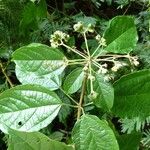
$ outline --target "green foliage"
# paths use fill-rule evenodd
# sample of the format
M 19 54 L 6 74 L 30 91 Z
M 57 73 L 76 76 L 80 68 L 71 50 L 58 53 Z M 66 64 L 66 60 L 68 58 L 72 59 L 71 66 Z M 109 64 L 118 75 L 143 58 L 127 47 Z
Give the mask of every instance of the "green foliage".
M 65 58 L 63 54 L 58 50 L 54 49 L 42 44 L 38 44 L 34 43 L 27 46 L 17 49 L 13 55 L 13 59 L 16 64 L 16 73 L 17 77 L 22 84 L 37 84 L 42 85 L 46 87 L 48 87 L 52 90 L 58 89 L 61 83 L 59 77 L 65 68 L 66 66 Z
M 150 145 L 149 131 L 150 119 L 150 101 L 149 103 L 150 75 L 149 68 L 150 64 L 149 55 L 149 18 L 149 0 L 142 0 L 138 1 L 132 0 L 98 0 L 86 1 L 82 0 L 78 1 L 72 0 L 63 1 L 57 0 L 53 1 L 39 0 L 0 0 L 0 7 L 0 74 L 0 129 L 6 135 L 0 134 L 0 149 L 16 150 L 20 149 L 29 150 L 47 150 L 51 149 L 58 150 L 123 150 L 149 149 Z
M 130 134 L 127 135 L 125 134 L 119 136 L 118 138 L 118 142 L 119 144 L 120 150 L 126 150 L 130 149 L 131 150 L 135 150 L 139 149 L 140 140 L 141 138 L 141 134 L 137 133 L 134 133 Z
M 150 117 L 145 118 L 147 119 L 142 119 L 138 117 L 134 117 L 136 118 L 127 119 L 129 118 L 121 119 L 120 121 L 122 124 L 122 131 L 123 133 L 127 132 L 125 133 L 130 133 L 135 130 L 135 131 L 139 132 L 144 129 L 144 128 L 146 124 L 149 125 L 150 123 Z
M 123 77 L 114 84 L 115 94 L 115 98 L 113 107 L 112 112 L 113 110 L 114 114 L 122 118 L 135 118 L 133 117 L 145 118 L 149 116 L 150 116 L 149 107 L 150 103 L 149 99 L 150 95 L 149 90 L 150 83 L 149 85 L 150 77 L 150 71 L 148 70 L 144 70 L 142 71 L 136 72 Z
M 1 118 L 0 119 L 1 124 L 0 129 L 7 134 L 9 129 L 13 129 L 21 131 L 37 131 L 47 126 L 57 115 L 59 111 L 62 104 L 62 103 L 58 96 L 53 92 L 41 86 L 33 85 L 20 85 L 22 86 L 17 86 L 11 89 L 7 90 L 0 95 L 0 108 L 1 106 L 0 114 Z
M 101 77 L 101 76 L 97 74 L 96 77 L 94 84 L 94 88 L 98 95 L 97 96 L 95 99 L 93 99 L 94 104 L 98 107 L 106 111 L 108 111 L 112 108 L 114 99 L 114 90 L 112 86 L 109 82 L 105 82 L 104 77 Z
M 134 21 L 132 17 L 124 16 L 125 17 L 120 16 L 118 16 L 113 19 L 113 21 L 112 19 L 109 26 L 105 33 L 104 37 L 105 37 L 108 46 L 106 48 L 107 51 L 115 53 L 122 53 L 122 54 L 131 52 L 134 48 L 136 46 L 137 38 L 138 40 L 135 24 L 134 26 Z
M 41 149 L 49 150 L 53 149 L 54 150 L 60 150 L 58 149 L 65 150 L 74 150 L 73 146 L 68 146 L 63 143 L 58 142 L 48 138 L 48 137 L 43 134 L 39 132 L 33 132 L 29 133 L 25 132 L 19 132 L 14 130 L 10 130 L 9 133 L 11 135 L 8 142 L 9 147 L 8 150 L 21 150 L 19 149 L 26 150 L 38 150 L 39 149 L 43 150 Z
M 113 133 L 113 132 L 110 127 L 108 127 L 107 123 L 99 119 L 98 117 L 90 115 L 83 115 L 80 120 L 76 123 L 73 129 L 73 140 L 76 146 L 76 149 L 81 150 L 89 150 L 100 149 L 115 150 L 119 150 L 119 148 L 115 137 Z
M 144 136 L 142 140 L 143 145 L 148 149 L 150 148 L 150 131 L 148 130 L 144 132 Z
M 82 69 L 83 68 L 77 68 L 71 72 L 66 78 L 64 82 L 64 86 L 63 87 L 66 92 L 70 94 L 77 92 L 80 88 L 81 88 L 84 77 L 84 73 Z
M 29 32 L 29 30 L 34 30 L 38 28 L 38 22 L 41 20 L 39 19 L 46 18 L 47 12 L 47 6 L 45 0 L 40 0 L 40 1 L 37 6 L 36 4 L 32 2 L 28 2 L 26 6 L 25 6 L 23 11 L 22 16 L 20 27 L 20 29 L 21 29 L 23 33 L 28 34 L 25 32 Z

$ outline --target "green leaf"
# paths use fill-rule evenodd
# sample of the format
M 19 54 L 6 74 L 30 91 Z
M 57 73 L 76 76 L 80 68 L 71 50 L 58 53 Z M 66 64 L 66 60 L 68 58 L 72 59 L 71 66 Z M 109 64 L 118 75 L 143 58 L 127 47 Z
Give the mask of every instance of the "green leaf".
M 121 119 L 119 121 L 121 124 L 121 129 L 122 127 L 121 131 L 122 133 L 126 133 L 129 134 L 133 131 L 135 131 L 139 132 L 145 128 L 145 125 L 150 123 L 150 116 L 146 118 L 144 118 L 144 119 L 139 117 L 135 117 L 130 119 L 127 118 Z
M 27 3 L 23 9 L 22 14 L 22 18 L 20 22 L 20 30 L 24 32 L 25 33 L 30 29 L 37 29 L 37 25 L 36 14 L 36 7 L 34 3 L 30 1 L 30 2 Z
M 90 24 L 94 25 L 95 26 L 97 20 L 93 17 L 88 17 L 81 15 L 83 16 L 77 16 L 79 17 L 75 18 L 76 20 L 74 21 L 79 22 L 81 22 L 79 21 L 83 22 L 84 25 L 87 26 Z
M 112 108 L 114 99 L 114 90 L 111 84 L 103 79 L 105 78 L 100 75 L 96 74 L 95 77 L 95 81 L 92 83 L 94 83 L 93 85 L 94 91 L 98 94 L 96 98 L 97 99 L 93 99 L 94 104 L 98 107 L 106 111 L 108 111 Z
M 61 83 L 59 75 L 61 75 L 65 68 L 67 64 L 66 64 L 64 55 L 57 49 L 52 48 L 42 44 L 34 43 L 27 46 L 22 47 L 17 50 L 13 53 L 13 59 L 16 64 L 16 75 L 19 81 L 23 84 L 36 84 L 41 85 L 45 87 L 47 87 L 52 90 L 58 89 L 60 87 Z
M 35 30 L 39 29 L 38 25 L 39 21 L 40 20 L 47 17 L 47 6 L 45 0 L 42 0 L 38 1 L 38 4 L 33 3 L 37 0 L 29 0 L 31 1 L 27 3 L 24 8 L 22 12 L 22 15 L 21 19 L 22 17 L 20 24 L 20 30 L 24 31 L 22 32 L 26 34 L 28 33 L 29 34 L 32 32 L 29 30 Z
M 10 137 L 8 143 L 8 150 L 74 150 L 73 146 L 69 146 L 64 143 L 60 142 L 50 139 L 46 136 L 43 134 L 39 132 L 34 132 L 30 133 L 24 132 L 19 132 L 14 130 L 10 130 L 12 131 L 9 131 Z
M 39 21 L 41 18 L 46 18 L 47 16 L 47 5 L 45 0 L 40 0 L 36 6 L 35 4 L 36 10 L 36 17 Z
M 84 77 L 84 73 L 83 68 L 77 68 L 73 70 L 66 78 L 63 85 L 63 89 L 68 93 L 70 94 L 74 93 L 78 91 L 82 85 L 82 82 Z
M 138 133 L 135 133 L 131 134 L 126 134 L 118 136 L 118 139 L 117 137 L 120 149 L 121 150 L 138 150 L 140 145 L 141 136 L 142 135 Z
M 105 32 L 104 37 L 106 40 L 107 45 L 106 50 L 109 52 L 117 53 L 121 53 L 123 54 L 131 52 L 136 45 L 138 38 L 136 28 L 134 23 L 134 19 L 132 17 L 126 16 L 118 16 L 114 18 L 113 18 L 110 23 L 108 28 L 107 28 Z
M 149 116 L 150 116 L 150 90 L 150 70 L 143 70 L 138 72 L 132 73 L 123 77 L 114 84 L 115 94 L 114 104 L 112 110 L 115 115 L 120 117 L 123 118 L 132 118 L 136 117 L 145 118 Z
M 83 115 L 80 120 L 77 121 L 73 129 L 73 141 L 77 150 L 119 150 L 118 144 L 113 132 L 109 126 L 108 127 L 107 123 L 101 120 L 97 117 L 92 115 Z
M 37 131 L 45 127 L 52 122 L 52 121 L 57 115 L 61 107 L 62 102 L 60 100 L 56 94 L 48 89 L 41 86 L 35 85 L 20 85 L 22 86 L 17 86 L 11 89 L 7 90 L 0 95 L 0 128 L 5 134 L 9 128 L 21 131 L 26 131 L 30 132 L 33 131 Z

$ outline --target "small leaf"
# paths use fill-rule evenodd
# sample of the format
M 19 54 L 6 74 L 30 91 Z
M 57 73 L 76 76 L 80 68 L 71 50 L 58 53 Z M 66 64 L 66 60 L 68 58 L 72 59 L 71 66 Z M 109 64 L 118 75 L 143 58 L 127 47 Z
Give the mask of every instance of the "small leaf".
M 132 118 L 136 117 L 145 118 L 149 116 L 150 116 L 150 75 L 150 70 L 143 70 L 141 71 L 132 73 L 123 77 L 114 84 L 115 94 L 114 104 L 112 110 L 115 115 L 122 118 Z
M 9 136 L 8 146 L 8 150 L 74 150 L 73 146 L 69 146 L 64 143 L 60 142 L 50 139 L 46 136 L 43 134 L 39 132 L 34 132 L 30 133 L 24 132 L 19 132 L 14 130 L 10 130 L 9 132 L 10 138 Z
M 52 122 L 52 121 L 57 115 L 61 107 L 62 102 L 60 100 L 56 94 L 48 89 L 41 86 L 33 85 L 24 85 L 20 86 L 17 86 L 11 89 L 7 90 L 0 95 L 0 129 L 5 133 L 7 133 L 8 128 L 9 128 L 21 131 L 26 131 L 30 132 L 33 131 L 37 131 L 45 127 Z
M 105 32 L 104 37 L 106 40 L 107 45 L 106 50 L 109 52 L 117 53 L 121 53 L 123 54 L 131 52 L 136 45 L 138 38 L 136 28 L 134 23 L 134 19 L 132 17 L 126 16 L 118 16 L 114 18 L 113 18 L 110 23 L 109 27 L 107 28 Z
M 84 25 L 88 26 L 90 24 L 95 26 L 97 20 L 93 17 L 79 16 L 78 16 L 75 21 L 77 22 L 81 22 L 79 21 L 83 22 Z
M 93 99 L 95 105 L 100 108 L 106 111 L 108 111 L 112 108 L 114 99 L 114 90 L 111 84 L 103 79 L 105 78 L 100 75 L 96 74 L 96 76 L 94 77 L 96 77 L 93 85 L 94 91 L 98 94 L 96 98 L 97 99 Z
M 66 78 L 63 85 L 63 89 L 68 93 L 70 94 L 74 93 L 78 91 L 82 85 L 82 82 L 84 77 L 84 73 L 82 69 L 84 68 L 77 68 L 73 70 Z
M 60 87 L 61 83 L 59 76 L 62 73 L 66 66 L 65 58 L 63 54 L 58 50 L 47 46 L 42 44 L 41 44 L 34 43 L 27 46 L 22 47 L 17 50 L 13 53 L 13 59 L 16 64 L 16 75 L 19 81 L 23 84 L 36 84 L 41 85 L 45 87 L 47 87 L 52 90 L 58 89 Z
M 83 115 L 80 120 L 78 120 L 73 129 L 73 141 L 77 150 L 119 150 L 118 144 L 113 132 L 109 126 L 105 122 L 101 120 L 97 117 L 92 115 Z

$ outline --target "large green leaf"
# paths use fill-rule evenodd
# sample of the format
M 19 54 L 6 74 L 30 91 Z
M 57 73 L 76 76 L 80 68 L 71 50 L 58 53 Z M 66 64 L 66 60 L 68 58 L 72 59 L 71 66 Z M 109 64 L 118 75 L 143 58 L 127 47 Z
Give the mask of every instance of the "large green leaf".
M 150 116 L 150 70 L 145 70 L 133 73 L 132 73 L 123 77 L 114 84 L 115 94 L 114 104 L 112 110 L 115 115 L 120 117 L 123 118 L 131 118 L 136 117 L 145 118 L 149 116 Z
M 121 150 L 138 150 L 140 145 L 141 135 L 140 133 L 133 133 L 131 134 L 124 134 L 117 137 L 120 149 Z
M 24 8 L 21 15 L 20 28 L 21 31 L 23 31 L 22 33 L 27 35 L 28 34 L 32 32 L 30 30 L 36 31 L 35 30 L 39 29 L 38 24 L 39 26 L 39 20 L 40 20 L 47 17 L 47 6 L 45 0 L 40 0 L 37 5 L 37 3 L 33 3 L 37 0 L 29 0 L 32 2 L 28 2 L 25 6 L 24 4 Z
M 93 85 L 94 89 L 98 95 L 97 95 L 96 99 L 93 99 L 95 105 L 100 108 L 104 110 L 108 111 L 112 108 L 114 99 L 114 90 L 111 84 L 103 79 L 105 78 L 100 75 L 96 74 L 95 77 L 96 77 Z
M 35 85 L 24 85 L 20 86 L 17 86 L 11 89 L 7 90 L 0 95 L 0 128 L 2 131 L 7 133 L 8 128 L 9 128 L 21 131 L 26 131 L 30 132 L 33 131 L 37 131 L 45 127 L 52 122 L 52 121 L 57 115 L 61 107 L 62 102 L 60 100 L 56 94 L 48 89 L 41 86 Z
M 9 137 L 8 146 L 8 150 L 74 150 L 73 146 L 69 146 L 63 143 L 53 140 L 49 139 L 48 137 L 43 134 L 39 132 L 34 132 L 30 133 L 24 132 L 19 132 L 14 130 L 10 130 L 12 131 L 9 131 L 10 136 Z
M 38 84 L 49 88 L 52 90 L 58 89 L 61 83 L 59 76 L 63 71 L 65 68 L 67 64 L 66 64 L 64 55 L 58 50 L 47 46 L 42 44 L 38 44 L 34 43 L 27 46 L 22 47 L 17 50 L 13 53 L 13 59 L 16 64 L 16 75 L 19 80 L 22 84 Z
M 74 93 L 78 90 L 79 90 L 82 85 L 82 82 L 84 77 L 84 73 L 83 68 L 77 68 L 73 70 L 66 78 L 63 85 L 63 89 L 68 93 L 70 94 Z
M 119 53 L 123 53 L 121 54 L 128 53 L 133 50 L 133 49 L 135 46 L 138 39 L 137 34 L 136 28 L 134 23 L 134 19 L 132 17 L 126 16 L 118 16 L 114 18 L 111 21 L 109 26 L 106 30 L 104 36 L 106 40 L 107 45 L 106 49 L 108 52 Z
M 108 127 L 107 123 L 101 120 L 97 117 L 92 115 L 83 115 L 80 120 L 78 120 L 73 129 L 73 141 L 77 150 L 119 150 L 118 144 L 113 132 L 109 126 Z

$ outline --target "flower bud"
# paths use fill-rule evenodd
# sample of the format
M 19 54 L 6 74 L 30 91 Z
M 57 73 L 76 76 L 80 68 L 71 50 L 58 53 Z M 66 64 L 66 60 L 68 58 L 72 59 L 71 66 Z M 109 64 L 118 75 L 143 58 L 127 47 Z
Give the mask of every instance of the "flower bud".
M 93 33 L 94 31 L 94 26 L 92 24 L 88 24 L 87 31 Z
M 93 100 L 97 98 L 98 94 L 97 92 L 93 91 L 88 95 L 89 98 Z
M 84 27 L 82 22 L 81 21 L 79 22 L 73 26 L 74 30 L 74 31 L 82 33 L 84 31 Z

